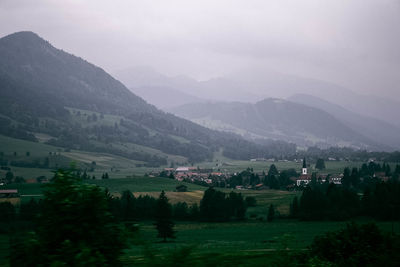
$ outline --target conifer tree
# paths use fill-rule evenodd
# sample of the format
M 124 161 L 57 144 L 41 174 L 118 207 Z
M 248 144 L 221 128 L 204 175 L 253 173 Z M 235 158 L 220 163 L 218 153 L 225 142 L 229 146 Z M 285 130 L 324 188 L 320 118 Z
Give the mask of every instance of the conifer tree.
M 172 209 L 170 204 L 169 203 L 164 191 L 162 191 L 156 204 L 156 221 L 155 225 L 158 232 L 157 238 L 158 237 L 163 238 L 163 242 L 167 242 L 167 238 L 175 238 L 175 234 L 174 236 L 175 231 L 173 230 L 174 224 L 171 219 L 172 217 Z
M 275 213 L 274 206 L 271 204 L 269 207 L 267 218 L 268 222 L 272 222 L 274 219 Z

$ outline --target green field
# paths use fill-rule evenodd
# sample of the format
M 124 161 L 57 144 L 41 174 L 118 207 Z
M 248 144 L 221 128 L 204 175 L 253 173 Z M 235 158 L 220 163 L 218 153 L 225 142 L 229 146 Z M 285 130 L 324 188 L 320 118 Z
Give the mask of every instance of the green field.
M 140 229 L 136 239 L 136 244 L 126 251 L 124 258 L 125 262 L 131 264 L 145 264 L 149 263 L 145 250 L 151 250 L 156 258 L 162 259 L 176 252 L 180 253 L 180 249 L 186 247 L 193 247 L 192 256 L 201 261 L 207 261 L 207 257 L 211 256 L 216 257 L 222 257 L 221 260 L 233 264 L 239 260 L 244 259 L 243 264 L 247 266 L 257 262 L 260 263 L 257 259 L 261 257 L 264 265 L 266 260 L 268 261 L 272 254 L 277 253 L 281 250 L 288 251 L 302 251 L 310 245 L 314 237 L 329 231 L 334 231 L 345 227 L 346 222 L 303 222 L 287 220 L 279 220 L 271 223 L 261 222 L 206 223 L 177 223 L 175 228 L 176 232 L 176 239 L 168 243 L 159 243 L 156 237 L 156 232 L 152 223 L 144 223 L 140 224 Z M 393 229 L 391 222 L 378 222 L 378 226 L 384 231 L 389 232 Z M 400 223 L 393 226 L 396 233 L 400 233 Z M 370 221 L 364 220 L 359 220 L 358 223 L 365 223 Z
M 94 161 L 96 165 L 95 171 L 88 174 L 95 175 L 98 179 L 104 172 L 108 172 L 111 178 L 125 178 L 134 175 L 141 176 L 152 171 L 161 171 L 164 167 L 169 167 L 171 162 L 175 162 L 175 167 L 182 165 L 187 165 L 186 158 L 178 156 L 166 154 L 158 150 L 134 144 L 130 144 L 116 143 L 112 145 L 122 150 L 141 152 L 145 152 L 153 155 L 164 156 L 168 158 L 168 165 L 157 167 L 138 167 L 137 164 L 144 164 L 140 161 L 132 160 L 110 154 L 80 151 L 76 150 L 66 151 L 62 148 L 48 145 L 41 143 L 33 142 L 11 138 L 0 135 L 0 150 L 8 160 L 12 160 L 31 161 L 35 159 L 42 159 L 49 157 L 49 153 L 56 153 L 57 156 L 50 157 L 50 160 L 60 161 L 61 166 L 69 166 L 70 162 L 74 162 L 82 169 L 86 169 Z M 193 166 L 231 173 L 243 171 L 247 168 L 252 168 L 256 172 L 268 171 L 269 167 L 273 164 L 277 165 L 278 170 L 283 170 L 293 168 L 299 172 L 302 166 L 302 162 L 286 162 L 282 161 L 272 162 L 256 162 L 240 160 L 232 160 L 227 158 L 222 155 L 222 151 L 215 152 L 213 161 L 197 163 Z M 331 161 L 325 161 L 326 169 L 321 173 L 341 173 L 345 167 L 360 167 L 363 162 Z M 12 171 L 27 179 L 43 175 L 47 176 L 51 175 L 51 170 L 45 169 L 19 168 L 12 167 Z M 114 118 L 109 118 L 109 123 L 114 122 Z M 25 155 L 27 151 L 31 154 L 29 156 Z M 314 171 L 312 165 L 309 171 Z M 16 151 L 16 156 L 13 155 Z
M 135 235 L 131 244 L 122 258 L 123 262 L 127 265 L 146 265 L 157 262 L 166 264 L 170 261 L 174 262 L 173 255 L 183 255 L 186 248 L 190 250 L 190 258 L 185 260 L 185 263 L 201 263 L 208 262 L 212 267 L 217 263 L 226 266 L 238 265 L 249 266 L 256 266 L 268 264 L 280 258 L 282 253 L 298 253 L 304 251 L 310 244 L 315 236 L 325 232 L 337 230 L 344 227 L 347 222 L 306 222 L 284 219 L 278 219 L 269 223 L 265 220 L 269 204 L 274 204 L 280 214 L 285 215 L 289 214 L 289 205 L 294 196 L 301 194 L 300 192 L 293 192 L 273 190 L 234 190 L 246 196 L 254 196 L 257 201 L 257 206 L 249 208 L 247 212 L 247 220 L 242 222 L 209 223 L 193 222 L 177 222 L 175 227 L 176 237 L 172 242 L 160 243 L 152 221 L 139 222 L 139 230 Z M 88 180 L 89 183 L 96 184 L 104 188 L 108 188 L 111 193 L 118 193 L 128 189 L 137 196 L 141 194 L 149 194 L 157 198 L 161 190 L 165 190 L 171 203 L 179 201 L 185 201 L 191 203 L 199 202 L 206 187 L 183 183 L 167 178 L 136 177 L 132 178 L 97 180 Z M 11 188 L 18 188 L 23 197 L 22 201 L 28 201 L 32 195 L 41 195 L 43 184 L 16 184 L 7 186 Z M 8 252 L 8 236 L 0 232 L 0 255 L 3 259 L 0 264 L 6 266 L 5 258 Z M 392 228 L 396 233 L 400 233 L 400 223 L 378 222 L 380 229 L 390 232 Z M 178 184 L 184 184 L 188 186 L 189 192 L 173 192 Z M 359 223 L 371 221 L 358 219 Z M 230 189 L 222 189 L 228 193 Z

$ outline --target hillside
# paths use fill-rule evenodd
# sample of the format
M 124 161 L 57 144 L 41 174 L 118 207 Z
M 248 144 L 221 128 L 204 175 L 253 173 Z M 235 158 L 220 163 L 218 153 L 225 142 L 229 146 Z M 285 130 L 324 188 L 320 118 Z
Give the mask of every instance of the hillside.
M 352 112 L 343 107 L 313 96 L 304 94 L 297 94 L 288 98 L 288 100 L 320 109 L 325 111 L 331 114 L 350 128 L 361 133 L 371 139 L 378 139 L 380 143 L 392 148 L 399 149 L 400 147 L 400 128 L 397 127 L 387 122 L 377 119 Z
M 347 126 L 328 113 L 318 109 L 292 102 L 279 99 L 274 99 L 270 98 L 253 104 L 239 102 L 185 105 L 171 110 L 175 114 L 199 123 L 205 126 L 215 129 L 224 130 L 241 134 L 253 138 L 269 138 L 291 142 L 304 146 L 308 146 L 317 145 L 323 147 L 332 145 L 349 146 L 360 148 L 379 148 L 376 143 L 365 137 Z
M 372 95 L 365 95 L 356 93 L 349 89 L 334 83 L 326 81 L 283 73 L 278 72 L 270 69 L 258 68 L 250 68 L 239 70 L 221 77 L 217 77 L 202 81 L 198 81 L 185 76 L 170 77 L 163 75 L 148 67 L 135 67 L 120 72 L 116 75 L 129 87 L 135 88 L 142 87 L 156 87 L 163 86 L 203 99 L 224 102 L 231 102 L 235 101 L 244 102 L 256 102 L 269 97 L 280 98 L 286 98 L 298 94 L 304 94 L 311 95 L 343 107 L 350 111 L 400 127 L 400 121 L 397 116 L 400 112 L 400 104 L 395 100 Z
M 153 149 L 169 155 L 178 155 L 184 157 L 190 162 L 201 161 L 212 158 L 213 152 L 222 148 L 225 154 L 232 157 L 244 159 L 266 153 L 292 153 L 294 149 L 291 144 L 280 150 L 273 149 L 269 146 L 260 146 L 242 139 L 238 136 L 213 131 L 159 110 L 131 92 L 122 84 L 100 68 L 80 58 L 58 49 L 32 32 L 19 32 L 0 38 L 0 121 L 2 125 L 0 133 L 7 136 L 33 141 L 40 141 L 67 149 L 72 149 L 108 153 L 146 162 L 151 165 L 168 164 L 171 160 L 166 156 L 154 155 Z

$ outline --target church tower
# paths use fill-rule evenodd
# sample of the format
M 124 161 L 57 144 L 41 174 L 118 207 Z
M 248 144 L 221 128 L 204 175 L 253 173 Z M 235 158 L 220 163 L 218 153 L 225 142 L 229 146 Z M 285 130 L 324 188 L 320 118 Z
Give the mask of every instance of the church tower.
M 307 167 L 306 160 L 304 157 L 303 161 L 302 174 L 303 175 L 307 175 Z

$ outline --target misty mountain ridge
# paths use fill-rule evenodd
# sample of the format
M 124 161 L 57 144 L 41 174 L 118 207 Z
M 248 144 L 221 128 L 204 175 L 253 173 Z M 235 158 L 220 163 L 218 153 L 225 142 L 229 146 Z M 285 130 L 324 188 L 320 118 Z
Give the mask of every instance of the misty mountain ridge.
M 400 148 L 400 128 L 384 121 L 352 112 L 339 105 L 334 104 L 314 96 L 303 94 L 298 94 L 287 98 L 287 100 L 317 108 L 325 111 L 329 113 L 353 130 L 361 133 L 372 140 L 376 140 L 385 145 L 398 149 Z
M 182 162 L 186 160 L 192 162 L 201 161 L 213 158 L 213 153 L 222 149 L 225 156 L 244 159 L 255 157 L 286 153 L 294 153 L 295 145 L 280 143 L 276 145 L 272 141 L 267 145 L 260 146 L 234 135 L 211 130 L 159 110 L 131 92 L 120 82 L 112 77 L 100 68 L 80 58 L 53 47 L 50 43 L 31 32 L 19 32 L 0 38 L 0 118 L 2 126 L 0 134 L 16 138 L 37 141 L 36 134 L 46 134 L 49 138 L 49 144 L 70 149 L 110 153 L 153 165 L 168 164 L 176 155 Z
M 369 138 L 347 126 L 330 114 L 320 109 L 281 99 L 272 98 L 268 98 L 254 104 L 238 102 L 205 103 L 198 103 L 188 104 L 169 110 L 177 115 L 191 120 L 209 128 L 237 133 L 249 138 L 253 139 L 262 137 L 296 143 L 297 145 L 307 147 L 316 145 L 325 148 L 331 146 L 346 146 L 361 149 L 389 149 L 389 146 L 382 146 L 379 142 Z
M 151 68 L 132 68 L 125 71 L 123 75 L 116 75 L 129 87 L 151 86 L 160 85 L 160 81 L 165 86 L 196 97 L 207 100 L 227 102 L 234 101 L 254 103 L 263 99 L 271 97 L 280 98 L 286 98 L 296 94 L 306 94 L 314 96 L 335 104 L 342 106 L 350 111 L 381 120 L 400 127 L 400 121 L 397 114 L 400 114 L 400 103 L 393 100 L 376 96 L 358 94 L 342 86 L 329 82 L 316 79 L 300 77 L 295 75 L 281 73 L 273 70 L 251 68 L 229 74 L 222 77 L 214 78 L 204 81 L 198 81 L 186 76 L 180 79 L 159 74 Z M 133 83 L 127 78 L 130 74 L 134 78 L 141 73 L 146 69 L 146 75 L 140 75 L 142 78 L 140 84 Z

